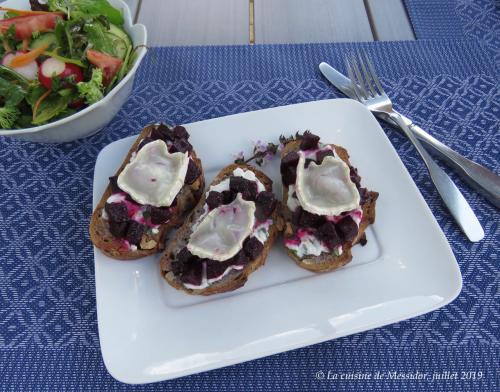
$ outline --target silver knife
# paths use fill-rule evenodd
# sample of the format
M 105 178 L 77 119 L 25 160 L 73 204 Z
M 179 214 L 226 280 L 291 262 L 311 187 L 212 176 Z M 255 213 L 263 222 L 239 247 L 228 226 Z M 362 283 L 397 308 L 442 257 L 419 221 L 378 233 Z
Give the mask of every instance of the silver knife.
M 480 193 L 496 207 L 500 209 L 500 176 L 486 168 L 464 157 L 441 142 L 416 125 L 408 118 L 401 114 L 403 120 L 415 135 L 429 147 L 438 157 L 442 159 L 451 167 L 470 185 Z M 356 99 L 353 89 L 353 85 L 351 80 L 325 62 L 322 62 L 319 66 L 320 71 L 329 82 L 349 98 Z M 377 114 L 375 115 L 395 127 L 399 129 L 399 126 L 391 119 L 387 116 Z

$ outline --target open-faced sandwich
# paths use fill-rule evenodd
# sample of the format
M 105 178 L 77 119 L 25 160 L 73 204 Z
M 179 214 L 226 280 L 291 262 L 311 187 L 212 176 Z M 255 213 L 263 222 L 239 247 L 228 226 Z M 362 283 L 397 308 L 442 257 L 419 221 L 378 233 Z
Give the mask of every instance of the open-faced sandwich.
M 348 152 L 340 146 L 320 143 L 320 137 L 306 131 L 304 135 L 287 143 L 282 150 L 280 168 L 283 185 L 283 214 L 285 221 L 284 244 L 289 255 L 300 266 L 311 271 L 322 272 L 334 270 L 348 263 L 352 258 L 351 249 L 356 243 L 366 244 L 365 229 L 375 221 L 375 205 L 379 194 L 361 187 L 360 178 L 356 169 L 350 165 Z
M 272 192 L 272 182 L 265 174 L 251 166 L 243 164 L 233 164 L 223 169 L 214 180 L 205 195 L 192 213 L 167 246 L 161 260 L 161 274 L 169 284 L 190 294 L 207 295 L 235 290 L 244 285 L 251 273 L 264 264 L 267 256 L 281 225 L 278 204 Z
M 171 129 L 162 123 L 148 126 L 141 132 L 115 176 L 111 177 L 108 185 L 92 216 L 90 226 L 90 237 L 95 246 L 111 257 L 118 259 L 136 259 L 159 252 L 164 248 L 165 238 L 170 229 L 180 225 L 183 219 L 194 207 L 199 200 L 204 190 L 204 177 L 201 163 L 188 140 L 190 136 L 184 127 L 178 126 Z

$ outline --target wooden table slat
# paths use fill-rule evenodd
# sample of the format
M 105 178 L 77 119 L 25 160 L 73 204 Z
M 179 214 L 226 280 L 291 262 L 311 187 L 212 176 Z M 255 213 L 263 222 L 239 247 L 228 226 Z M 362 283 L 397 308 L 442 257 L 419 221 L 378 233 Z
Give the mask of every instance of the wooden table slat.
M 317 42 L 362 41 L 372 41 L 373 37 L 363 0 L 255 0 L 255 39 L 257 43 L 294 43 Z
M 374 35 L 377 40 L 384 41 L 414 40 L 415 38 L 412 26 L 407 14 L 404 3 L 400 0 L 367 0 L 367 10 L 371 18 Z
M 249 44 L 249 4 L 247 0 L 142 0 L 137 22 L 145 24 L 148 29 L 148 45 L 153 46 L 209 45 L 242 44 Z

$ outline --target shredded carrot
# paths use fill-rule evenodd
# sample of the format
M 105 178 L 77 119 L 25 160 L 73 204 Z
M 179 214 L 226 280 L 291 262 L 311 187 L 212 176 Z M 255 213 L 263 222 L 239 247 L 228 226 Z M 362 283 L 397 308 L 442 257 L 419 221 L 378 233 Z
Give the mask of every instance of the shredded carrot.
M 26 51 L 29 49 L 29 40 L 27 39 L 23 39 L 22 44 L 22 48 L 25 52 Z
M 37 15 L 50 14 L 54 13 L 59 14 L 64 17 L 64 13 L 60 12 L 39 11 L 23 10 L 9 8 L 0 6 L 0 11 L 5 11 L 13 13 L 21 16 L 32 15 Z
M 14 68 L 25 66 L 33 61 L 39 56 L 48 48 L 49 44 L 43 44 L 43 45 L 26 53 L 18 55 L 11 60 L 10 66 Z
M 33 120 L 35 120 L 37 113 L 38 109 L 40 105 L 43 101 L 51 92 L 51 90 L 47 90 L 44 94 L 42 94 L 36 102 L 33 108 Z

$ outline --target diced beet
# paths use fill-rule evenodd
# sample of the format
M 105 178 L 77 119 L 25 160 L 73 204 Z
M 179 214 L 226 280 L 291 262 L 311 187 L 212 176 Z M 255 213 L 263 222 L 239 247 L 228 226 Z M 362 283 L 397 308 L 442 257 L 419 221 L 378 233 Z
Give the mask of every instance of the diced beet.
M 174 275 L 179 276 L 184 272 L 184 267 L 185 265 L 177 260 L 172 260 L 170 264 L 170 271 L 172 271 Z
M 201 284 L 202 280 L 202 270 L 203 272 L 201 258 L 200 261 L 189 263 L 188 267 L 181 276 L 181 278 L 182 282 L 198 286 Z
M 262 251 L 264 247 L 262 243 L 256 238 L 255 237 L 251 237 L 247 239 L 246 239 L 243 245 L 243 250 L 250 260 L 254 260 L 259 256 Z
M 149 206 L 149 211 L 151 223 L 156 225 L 165 223 L 167 221 L 173 216 L 172 212 L 169 208 L 161 207 Z
M 201 171 L 196 164 L 192 159 L 189 159 L 189 162 L 186 174 L 185 181 L 186 184 L 190 185 L 200 176 L 201 172 Z
M 222 192 L 221 191 L 223 198 L 223 204 L 229 204 L 233 201 L 234 201 L 237 195 L 237 194 L 230 191 L 231 190 L 226 190 Z
M 119 222 L 109 221 L 109 230 L 110 232 L 114 237 L 121 238 L 125 236 L 127 232 L 128 226 L 128 222 Z
M 283 174 L 285 168 L 289 167 L 290 166 L 296 167 L 298 165 L 299 159 L 299 155 L 296 151 L 292 151 L 283 157 L 280 164 L 280 172 Z
M 207 265 L 207 277 L 208 279 L 212 279 L 218 277 L 224 273 L 228 266 L 225 262 L 222 262 L 214 260 L 208 260 L 206 261 Z
M 296 180 L 296 166 L 287 166 L 282 172 L 282 182 L 284 186 L 287 186 L 295 184 Z
M 307 168 L 309 167 L 310 163 L 315 162 L 313 159 L 306 159 L 305 162 L 304 167 Z
M 189 139 L 189 135 L 186 129 L 182 126 L 178 126 L 180 125 L 173 127 L 172 132 L 173 134 L 176 139 L 185 139 L 185 140 Z
M 356 236 L 358 232 L 358 227 L 354 221 L 351 216 L 347 216 L 337 223 L 336 227 L 344 242 L 349 242 L 353 240 Z
M 189 251 L 187 247 L 184 247 L 178 252 L 176 256 L 176 260 L 182 263 L 186 263 L 196 257 Z
M 360 196 L 360 204 L 365 204 L 369 197 L 369 193 L 367 189 L 368 188 L 360 188 L 358 189 Z
M 312 132 L 306 131 L 302 137 L 300 148 L 302 150 L 306 150 L 315 149 L 318 147 L 318 143 L 320 139 L 320 137 L 311 133 Z
M 334 154 L 332 150 L 320 150 L 322 151 L 318 151 L 316 155 L 316 161 L 318 165 L 320 165 L 325 157 L 328 156 L 334 156 Z
M 277 202 L 272 192 L 262 191 L 257 195 L 256 202 L 256 210 L 255 215 L 258 220 L 265 220 L 270 217 L 274 210 L 276 206 Z
M 234 265 L 243 266 L 247 264 L 248 264 L 249 260 L 248 256 L 246 255 L 244 250 L 242 248 L 234 257 L 229 260 L 228 261 L 229 265 Z
M 142 149 L 145 145 L 154 141 L 154 139 L 150 137 L 144 137 L 146 138 L 142 139 L 140 143 L 139 142 L 138 150 Z
M 117 182 L 118 176 L 111 176 L 113 177 L 109 177 L 109 182 L 111 189 L 112 193 L 117 193 L 122 191 L 118 186 Z
M 241 192 L 243 199 L 248 200 L 255 200 L 257 195 L 257 182 L 249 180 L 242 177 L 236 176 L 230 176 L 230 191 L 236 194 Z
M 358 173 L 357 168 L 355 168 L 351 166 L 350 169 L 350 178 L 353 183 L 359 188 L 360 184 L 361 178 Z
M 130 221 L 130 223 L 125 237 L 130 244 L 138 245 L 140 242 L 143 234 L 145 230 L 145 226 L 135 221 Z
M 157 126 L 152 130 L 150 135 L 151 139 L 156 140 L 160 139 L 166 141 L 172 141 L 174 140 L 174 136 L 172 130 L 168 129 L 170 128 L 164 124 L 161 124 Z
M 305 227 L 308 228 L 313 228 L 318 227 L 322 224 L 324 223 L 325 219 L 323 216 L 314 214 L 309 212 L 303 209 L 299 219 L 299 226 Z
M 335 226 L 333 222 L 326 222 L 318 228 L 317 234 L 318 238 L 326 244 L 331 249 L 341 244 L 342 240 L 338 234 L 336 230 Z
M 299 226 L 300 218 L 301 216 L 303 211 L 302 207 L 298 206 L 292 213 L 292 217 L 291 218 L 292 224 L 296 225 L 294 226 Z
M 105 206 L 105 210 L 107 214 L 110 221 L 119 222 L 126 222 L 129 220 L 127 207 L 125 203 L 121 202 L 119 203 L 106 203 Z
M 210 191 L 208 197 L 206 198 L 206 202 L 210 210 L 217 208 L 219 206 L 224 203 L 224 196 L 222 193 L 214 191 Z
M 191 151 L 193 147 L 192 146 L 187 140 L 183 139 L 175 139 L 173 142 L 172 146 L 170 148 L 170 152 L 173 153 L 177 152 L 181 152 L 183 153 L 187 151 Z

